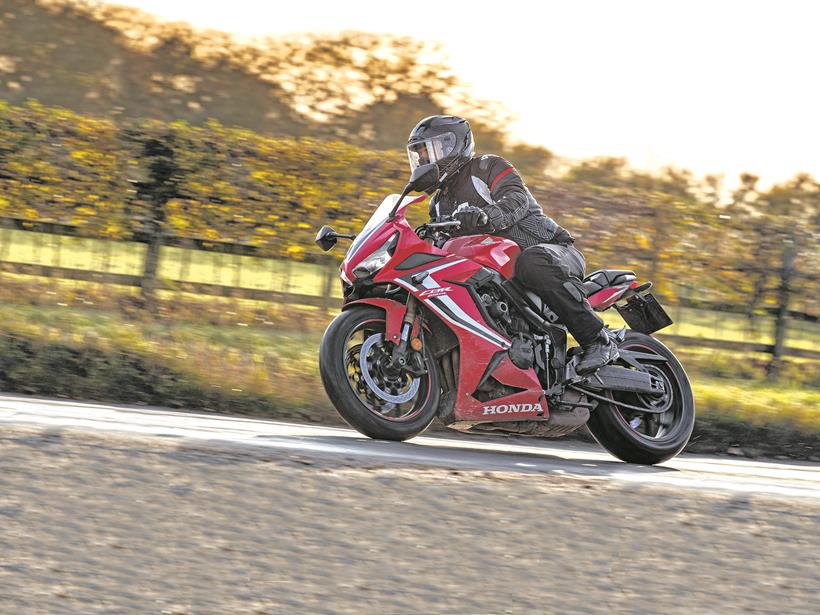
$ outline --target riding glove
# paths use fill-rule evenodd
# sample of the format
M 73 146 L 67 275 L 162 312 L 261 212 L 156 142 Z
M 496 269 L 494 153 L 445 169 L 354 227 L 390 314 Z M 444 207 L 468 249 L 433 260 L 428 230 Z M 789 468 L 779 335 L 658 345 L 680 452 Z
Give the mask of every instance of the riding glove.
M 481 208 L 464 204 L 457 208 L 452 217 L 461 223 L 460 229 L 463 234 L 474 234 L 478 232 L 478 228 L 485 225 L 487 221 L 487 214 Z

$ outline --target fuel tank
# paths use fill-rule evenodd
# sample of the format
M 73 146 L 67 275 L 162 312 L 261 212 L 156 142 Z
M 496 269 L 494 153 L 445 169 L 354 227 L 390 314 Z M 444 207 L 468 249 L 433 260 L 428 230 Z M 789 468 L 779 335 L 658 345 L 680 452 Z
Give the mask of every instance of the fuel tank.
M 471 235 L 452 238 L 444 244 L 443 250 L 472 260 L 477 263 L 495 270 L 508 279 L 513 276 L 515 263 L 521 251 L 520 247 L 513 241 L 500 237 L 489 235 Z

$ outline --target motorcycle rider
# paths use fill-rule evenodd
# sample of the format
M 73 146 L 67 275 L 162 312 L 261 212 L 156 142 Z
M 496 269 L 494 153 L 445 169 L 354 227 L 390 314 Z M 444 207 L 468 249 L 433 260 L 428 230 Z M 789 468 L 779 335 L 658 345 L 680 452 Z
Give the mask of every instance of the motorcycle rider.
M 534 198 L 513 166 L 503 158 L 493 155 L 474 156 L 474 141 L 468 121 L 458 116 L 436 115 L 421 120 L 413 129 L 408 139 L 407 149 L 411 170 L 422 164 L 436 163 L 441 177 L 438 184 L 427 192 L 432 195 L 429 213 L 431 220 L 449 215 L 461 222 L 460 228 L 452 232 L 453 236 L 486 233 L 513 240 L 523 249 L 516 262 L 514 278 L 541 297 L 555 313 L 582 347 L 582 353 L 576 367 L 578 373 L 589 373 L 617 358 L 618 352 L 601 319 L 592 309 L 585 296 L 582 282 L 585 272 L 585 258 L 573 245 L 574 239 L 569 232 L 547 216 Z

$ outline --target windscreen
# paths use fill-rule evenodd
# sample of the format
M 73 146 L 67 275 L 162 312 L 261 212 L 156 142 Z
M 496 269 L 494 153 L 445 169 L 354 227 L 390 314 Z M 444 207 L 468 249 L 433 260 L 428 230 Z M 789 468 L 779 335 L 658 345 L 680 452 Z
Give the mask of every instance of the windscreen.
M 388 217 L 399 196 L 398 194 L 394 194 L 385 198 L 383 202 L 376 209 L 350 246 L 345 257 L 345 261 L 349 260 L 367 240 L 376 231 L 384 224 Z M 418 197 L 406 196 L 403 203 L 405 205 L 410 203 Z

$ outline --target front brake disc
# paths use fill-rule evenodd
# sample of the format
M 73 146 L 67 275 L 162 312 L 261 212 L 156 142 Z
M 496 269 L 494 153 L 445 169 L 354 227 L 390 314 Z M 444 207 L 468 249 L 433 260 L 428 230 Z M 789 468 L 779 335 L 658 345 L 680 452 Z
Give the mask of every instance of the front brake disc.
M 413 379 L 409 387 L 405 392 L 397 394 L 384 390 L 383 385 L 379 384 L 370 372 L 370 366 L 367 359 L 371 349 L 377 344 L 384 342 L 383 334 L 379 333 L 375 333 L 366 339 L 362 345 L 359 357 L 359 363 L 362 375 L 367 385 L 373 393 L 385 401 L 395 404 L 402 404 L 414 398 L 418 391 L 420 384 L 420 379 Z

